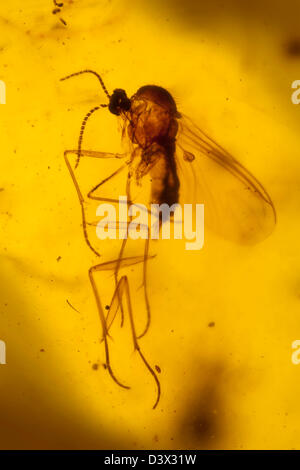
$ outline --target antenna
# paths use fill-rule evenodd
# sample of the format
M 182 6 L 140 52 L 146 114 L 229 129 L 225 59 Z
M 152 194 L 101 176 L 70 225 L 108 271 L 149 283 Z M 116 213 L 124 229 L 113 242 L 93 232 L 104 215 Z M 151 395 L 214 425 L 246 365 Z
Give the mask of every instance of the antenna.
M 97 72 L 90 70 L 86 69 L 88 70 L 84 70 L 77 72 L 76 72 L 60 79 L 60 81 L 63 81 L 76 76 L 86 73 L 90 73 L 95 75 L 98 79 L 108 99 L 110 99 L 110 96 L 104 83 L 101 77 Z
M 106 107 L 109 105 L 105 104 L 102 104 L 98 106 L 91 109 L 85 116 L 82 122 L 78 141 L 78 149 L 77 158 L 75 166 L 75 170 L 78 167 L 81 155 L 81 151 L 83 136 L 85 128 L 87 121 L 91 115 L 102 107 Z M 101 86 L 109 100 L 110 100 L 110 96 L 100 75 L 94 71 L 90 70 L 84 70 L 82 71 L 76 72 L 69 75 L 60 79 L 60 81 L 63 81 L 76 76 L 86 73 L 91 73 L 95 75 L 98 79 L 100 82 Z
M 100 104 L 102 105 L 93 108 L 86 114 L 82 122 L 81 126 L 80 133 L 78 141 L 78 147 L 77 158 L 75 166 L 75 170 L 78 167 L 81 155 L 81 151 L 83 136 L 85 128 L 87 121 L 91 115 L 102 107 L 107 107 L 107 105 L 105 104 Z

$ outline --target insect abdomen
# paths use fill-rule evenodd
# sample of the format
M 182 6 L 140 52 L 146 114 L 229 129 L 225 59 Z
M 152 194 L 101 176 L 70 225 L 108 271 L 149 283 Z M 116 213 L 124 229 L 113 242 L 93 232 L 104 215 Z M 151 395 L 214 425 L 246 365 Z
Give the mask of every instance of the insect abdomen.
M 179 197 L 179 180 L 177 173 L 174 155 L 174 151 L 175 145 L 173 146 L 166 146 L 158 153 L 156 162 L 150 172 L 151 178 L 151 203 L 161 204 L 165 203 L 171 206 L 176 203 L 178 203 Z

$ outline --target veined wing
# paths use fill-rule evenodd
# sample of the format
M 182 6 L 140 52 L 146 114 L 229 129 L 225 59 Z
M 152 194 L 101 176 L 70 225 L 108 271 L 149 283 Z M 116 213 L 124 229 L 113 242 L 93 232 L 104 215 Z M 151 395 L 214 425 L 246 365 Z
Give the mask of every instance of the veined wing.
M 271 198 L 261 183 L 240 163 L 229 153 L 205 133 L 188 118 L 184 116 L 178 120 L 179 129 L 176 141 L 176 158 L 178 173 L 180 180 L 180 203 L 204 203 L 205 226 L 224 238 L 242 244 L 253 244 L 262 240 L 271 234 L 276 222 L 276 212 Z

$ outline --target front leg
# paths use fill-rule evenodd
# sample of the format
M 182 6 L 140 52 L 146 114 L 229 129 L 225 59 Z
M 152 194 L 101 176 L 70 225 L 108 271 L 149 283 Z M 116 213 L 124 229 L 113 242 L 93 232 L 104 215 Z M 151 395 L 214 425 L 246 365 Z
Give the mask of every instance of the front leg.
M 129 155 L 127 153 L 123 154 L 96 151 L 88 150 L 81 150 L 80 152 L 80 156 L 85 156 L 95 158 L 115 158 L 120 159 L 125 158 Z M 78 152 L 78 149 L 73 149 L 71 150 L 65 150 L 64 155 L 73 154 L 77 156 Z
M 82 218 L 82 224 L 84 236 L 86 243 L 91 250 L 96 256 L 100 256 L 99 252 L 94 249 L 89 240 L 87 232 L 87 225 L 85 216 L 84 205 L 84 198 L 82 194 L 74 171 L 68 157 L 70 154 L 77 155 L 78 150 L 66 150 L 64 153 L 64 158 L 71 177 L 76 190 L 81 208 Z M 86 150 L 81 150 L 81 156 L 96 158 L 114 158 L 121 159 L 126 158 L 127 154 L 117 154 Z M 104 184 L 108 180 L 115 176 L 117 173 L 115 172 L 99 184 Z M 122 168 L 126 166 L 126 164 L 122 166 Z M 91 197 L 89 192 L 89 197 Z

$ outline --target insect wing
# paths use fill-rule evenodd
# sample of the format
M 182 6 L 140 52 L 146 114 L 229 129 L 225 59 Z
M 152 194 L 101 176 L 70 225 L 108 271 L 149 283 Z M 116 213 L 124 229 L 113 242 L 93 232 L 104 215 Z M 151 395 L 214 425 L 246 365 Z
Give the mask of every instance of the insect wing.
M 177 139 L 176 157 L 178 173 L 180 180 L 180 203 L 204 203 L 205 226 L 224 238 L 240 244 L 254 244 L 266 238 L 273 231 L 276 221 L 276 214 L 274 206 L 270 197 L 260 182 L 242 165 L 229 153 L 214 141 L 188 118 L 184 116 L 179 120 L 179 127 Z

